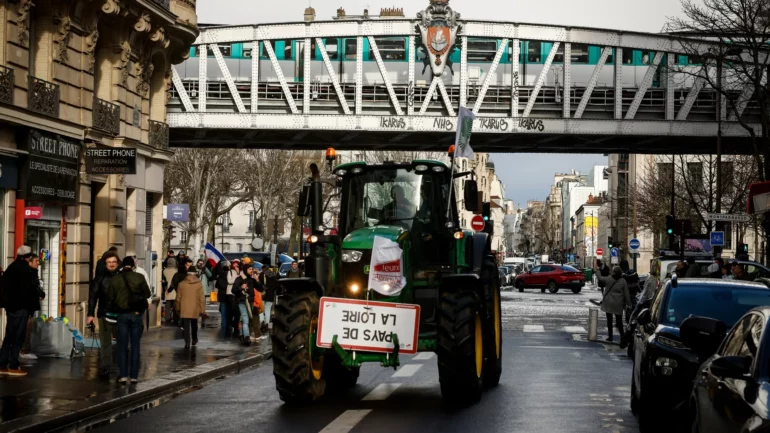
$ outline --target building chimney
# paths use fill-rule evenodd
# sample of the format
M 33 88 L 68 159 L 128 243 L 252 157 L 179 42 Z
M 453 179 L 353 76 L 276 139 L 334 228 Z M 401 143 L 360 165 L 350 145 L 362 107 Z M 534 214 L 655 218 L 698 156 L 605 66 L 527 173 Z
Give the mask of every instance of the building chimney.
M 310 22 L 315 20 L 316 16 L 316 13 L 314 9 L 315 8 L 309 7 L 305 9 L 304 14 L 304 19 L 306 22 Z
M 345 12 L 344 8 L 340 7 L 337 11 L 337 18 L 345 18 Z

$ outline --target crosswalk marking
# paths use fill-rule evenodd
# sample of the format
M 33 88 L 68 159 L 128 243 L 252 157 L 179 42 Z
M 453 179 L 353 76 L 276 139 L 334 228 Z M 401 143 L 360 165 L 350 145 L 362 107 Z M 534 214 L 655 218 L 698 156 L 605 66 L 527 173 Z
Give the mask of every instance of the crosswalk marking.
M 421 360 L 419 361 L 425 360 L 429 360 L 433 358 L 434 354 L 433 352 L 421 352 L 416 355 L 413 359 L 414 360 Z
M 540 332 L 545 332 L 543 325 L 524 325 L 523 330 L 525 333 Z
M 587 333 L 586 329 L 584 327 L 580 326 L 566 326 L 565 325 L 564 330 L 569 333 Z
M 367 415 L 373 410 L 369 409 L 366 409 L 364 410 L 347 410 L 323 429 L 319 433 L 348 433 Z
M 395 378 L 398 377 L 410 377 L 414 375 L 422 366 L 422 364 L 408 364 L 403 366 L 391 376 Z
M 400 383 L 383 383 L 379 385 L 366 396 L 361 401 L 378 401 L 385 400 L 403 384 Z

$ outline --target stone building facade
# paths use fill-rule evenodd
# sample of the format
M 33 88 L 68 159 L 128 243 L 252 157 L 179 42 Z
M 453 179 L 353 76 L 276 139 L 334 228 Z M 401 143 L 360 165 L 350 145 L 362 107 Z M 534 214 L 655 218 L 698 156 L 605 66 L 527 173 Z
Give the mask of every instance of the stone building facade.
M 195 0 L 0 0 L 0 212 L 0 252 L 0 264 L 5 268 L 13 259 L 17 246 L 28 243 L 42 259 L 40 276 L 47 295 L 41 312 L 51 316 L 65 315 L 82 330 L 88 296 L 88 284 L 97 261 L 110 246 L 118 247 L 120 256 L 135 255 L 150 275 L 156 299 L 151 310 L 151 325 L 159 324 L 158 306 L 160 279 L 150 252 L 161 254 L 163 236 L 162 219 L 164 165 L 170 160 L 165 106 L 171 83 L 171 65 L 184 61 L 198 33 Z M 136 174 L 88 174 L 85 163 L 85 148 L 136 148 Z

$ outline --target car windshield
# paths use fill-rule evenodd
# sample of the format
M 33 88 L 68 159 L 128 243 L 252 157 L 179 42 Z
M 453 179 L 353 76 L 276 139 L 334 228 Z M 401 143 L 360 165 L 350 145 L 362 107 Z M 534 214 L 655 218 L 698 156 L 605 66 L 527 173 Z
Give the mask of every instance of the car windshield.
M 717 284 L 681 284 L 677 287 L 670 287 L 666 302 L 662 307 L 661 324 L 668 326 L 679 327 L 684 319 L 693 316 L 699 316 L 717 319 L 723 322 L 730 328 L 738 319 L 749 310 L 757 306 L 770 305 L 770 290 L 762 288 L 750 288 L 743 285 Z
M 448 182 L 442 186 L 439 174 L 431 171 L 420 173 L 407 167 L 388 169 L 371 169 L 361 174 L 350 177 L 346 183 L 347 197 L 348 197 L 345 215 L 345 234 L 357 229 L 385 224 L 396 224 L 411 230 L 416 221 L 420 223 L 423 229 L 427 226 L 437 226 L 442 223 L 438 218 L 443 218 L 442 209 L 446 204 L 448 191 Z
M 501 267 L 500 269 L 503 273 L 507 275 L 509 273 L 509 269 L 505 267 Z
M 565 272 L 579 272 L 578 270 L 573 267 L 564 265 L 566 266 L 558 266 L 559 269 Z
M 279 272 L 281 273 L 285 273 L 291 270 L 291 263 L 284 263 L 280 265 Z

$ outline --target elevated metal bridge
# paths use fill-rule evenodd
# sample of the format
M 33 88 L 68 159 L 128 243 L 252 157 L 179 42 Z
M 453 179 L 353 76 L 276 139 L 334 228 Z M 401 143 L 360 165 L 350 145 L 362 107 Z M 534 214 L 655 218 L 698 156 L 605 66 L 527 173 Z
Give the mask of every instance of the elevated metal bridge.
M 292 149 L 336 147 L 340 149 L 398 149 L 445 150 L 453 141 L 458 106 L 471 107 L 477 116 L 472 143 L 475 150 L 492 152 L 651 153 L 705 153 L 715 151 L 717 128 L 717 94 L 705 86 L 705 80 L 684 72 L 683 48 L 678 40 L 666 35 L 518 23 L 463 20 L 448 5 L 448 0 L 435 0 L 415 19 L 308 22 L 209 28 L 202 31 L 188 60 L 175 68 L 168 116 L 172 147 L 274 147 Z M 724 150 L 729 153 L 752 153 L 748 133 L 723 109 Z M 749 88 L 735 95 L 739 115 L 752 126 L 758 122 L 758 111 Z M 451 63 L 458 58 L 459 68 Z

